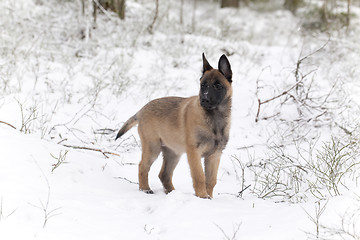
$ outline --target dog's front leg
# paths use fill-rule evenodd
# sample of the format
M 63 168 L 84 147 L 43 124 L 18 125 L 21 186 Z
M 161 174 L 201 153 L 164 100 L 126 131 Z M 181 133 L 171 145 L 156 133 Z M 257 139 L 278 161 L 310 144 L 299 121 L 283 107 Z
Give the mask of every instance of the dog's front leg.
M 194 147 L 188 147 L 187 152 L 187 156 L 190 168 L 192 178 L 193 182 L 193 186 L 195 191 L 195 195 L 201 198 L 209 198 L 209 196 L 206 190 L 206 181 L 204 172 L 202 167 L 201 160 L 201 155 L 199 150 Z
M 211 155 L 205 158 L 205 170 L 206 182 L 206 186 L 207 192 L 212 199 L 213 196 L 213 189 L 217 182 L 217 174 L 220 161 L 221 153 L 222 152 L 216 152 Z

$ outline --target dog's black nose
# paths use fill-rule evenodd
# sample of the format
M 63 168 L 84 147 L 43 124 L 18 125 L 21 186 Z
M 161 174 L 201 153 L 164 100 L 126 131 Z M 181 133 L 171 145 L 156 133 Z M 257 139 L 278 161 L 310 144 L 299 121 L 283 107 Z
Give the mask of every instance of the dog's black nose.
M 207 99 L 201 99 L 201 103 L 204 104 L 208 104 L 211 102 Z

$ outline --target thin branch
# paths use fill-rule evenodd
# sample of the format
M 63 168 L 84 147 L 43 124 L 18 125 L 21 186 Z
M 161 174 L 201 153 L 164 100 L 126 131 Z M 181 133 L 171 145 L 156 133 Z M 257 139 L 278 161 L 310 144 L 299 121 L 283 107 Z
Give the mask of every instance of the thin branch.
M 88 103 L 83 106 L 82 107 L 70 120 L 64 123 L 60 124 L 56 124 L 49 130 L 48 134 L 50 134 L 56 128 L 60 126 L 66 127 L 69 131 L 70 130 L 67 126 L 68 124 L 73 123 L 74 126 L 80 119 L 81 119 L 85 116 L 91 111 L 92 111 L 96 103 L 97 97 L 96 95 L 92 101 Z M 85 108 L 90 107 L 87 109 Z
M 259 118 L 260 110 L 261 105 L 264 104 L 265 104 L 276 99 L 288 94 L 288 93 L 296 87 L 299 86 L 297 85 L 306 79 L 304 78 L 303 78 L 298 81 L 292 86 L 288 89 L 282 92 L 282 93 L 275 96 L 271 98 L 264 101 L 260 101 L 262 100 L 258 99 L 258 108 L 256 117 L 255 122 L 258 122 Z
M 250 183 L 249 185 L 244 188 L 240 191 L 238 193 L 238 197 L 241 197 L 244 191 L 248 189 L 251 185 Z
M 108 154 L 118 156 L 120 157 L 120 155 L 116 153 L 102 150 L 103 149 L 92 148 L 88 147 L 76 146 L 64 144 L 61 144 L 64 146 L 69 148 L 85 150 L 94 151 L 102 153 L 106 158 L 110 158 L 106 155 Z
M 13 214 L 18 209 L 15 209 L 5 216 L 3 210 L 3 197 L 1 197 L 0 206 L 0 223 L 2 219 L 5 219 Z
M 301 65 L 302 62 L 303 61 L 309 57 L 317 53 L 322 50 L 322 49 L 326 47 L 326 46 L 330 41 L 330 35 L 329 37 L 325 43 L 320 47 L 316 50 L 305 56 L 301 58 L 299 57 L 298 63 L 299 61 Z
M 98 129 L 94 131 L 94 134 L 107 135 L 112 134 L 118 130 L 113 129 L 105 128 L 103 129 Z
M 0 121 L 0 123 L 7 125 L 13 128 L 14 129 L 15 129 L 17 128 L 12 125 L 6 122 L 2 121 Z
M 68 140 L 67 138 L 63 139 L 62 140 L 58 142 L 58 144 L 62 144 L 61 143 Z
M 44 204 L 40 199 L 40 206 L 35 205 L 31 203 L 27 203 L 30 205 L 43 211 L 44 215 L 44 220 L 42 228 L 43 227 L 44 229 L 49 219 L 53 217 L 62 214 L 60 213 L 54 213 L 60 209 L 62 208 L 60 207 L 51 210 L 49 209 L 50 201 L 50 194 L 51 190 L 49 181 L 45 174 L 38 163 L 34 158 L 33 160 L 35 164 L 36 164 L 43 176 L 46 182 L 47 186 L 47 191 L 48 189 L 46 203 Z
M 134 182 L 126 178 L 122 177 L 113 177 L 116 179 L 121 179 L 126 181 L 132 184 L 134 184 L 138 185 L 140 183 Z
M 223 234 L 226 240 L 233 240 L 237 239 L 236 235 L 237 235 L 241 225 L 241 223 L 239 224 L 233 225 L 233 233 L 231 237 L 227 235 L 225 231 L 218 225 L 215 222 L 214 224 Z

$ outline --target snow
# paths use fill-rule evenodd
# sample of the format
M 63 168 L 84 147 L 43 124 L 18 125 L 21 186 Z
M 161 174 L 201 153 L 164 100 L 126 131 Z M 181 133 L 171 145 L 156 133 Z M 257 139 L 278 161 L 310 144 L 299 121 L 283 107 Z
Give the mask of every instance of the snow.
M 198 1 L 195 26 L 192 22 L 192 1 L 184 1 L 184 25 L 179 24 L 179 1 L 160 1 L 159 16 L 152 35 L 146 29 L 152 20 L 155 4 L 151 1 L 127 0 L 127 18 L 124 23 L 111 13 L 98 15 L 96 28 L 92 28 L 91 5 L 87 2 L 85 15 L 81 15 L 81 1 L 54 1 L 30 0 L 12 1 L 0 1 L 0 121 L 12 124 L 16 129 L 0 122 L 0 239 L 278 239 L 316 239 L 316 225 L 313 220 L 318 208 L 325 207 L 320 217 L 320 237 L 331 239 L 359 239 L 359 166 L 359 83 L 358 79 L 360 56 L 357 46 L 359 38 L 359 19 L 356 14 L 349 30 L 339 29 L 330 34 L 303 29 L 305 20 L 282 10 L 259 11 L 252 6 L 237 9 L 220 9 L 216 2 Z M 149 182 L 155 194 L 147 195 L 138 190 L 137 167 L 141 154 L 141 144 L 135 127 L 115 143 L 114 139 L 117 131 L 126 120 L 151 99 L 166 96 L 192 96 L 198 93 L 198 81 L 201 75 L 201 55 L 203 51 L 214 68 L 221 54 L 227 53 L 233 72 L 233 104 L 230 140 L 222 156 L 213 200 L 195 197 L 186 156 L 182 157 L 172 179 L 176 190 L 166 195 L 157 176 L 161 166 L 161 159 L 156 161 L 150 171 Z M 341 194 L 334 195 L 318 182 L 319 178 L 309 166 L 325 151 L 325 146 L 331 139 L 340 140 L 346 157 L 338 171 L 345 171 L 338 185 Z M 259 121 L 255 122 L 259 100 L 264 101 L 280 94 L 294 85 L 297 60 L 308 56 L 301 64 L 300 73 L 305 77 L 302 88 L 261 106 Z M 353 235 L 330 234 L 342 227 L 344 221 L 346 230 Z M 323 197 L 311 193 L 310 186 L 315 183 Z M 64 156 L 64 162 L 54 168 L 59 156 Z M 109 153 L 104 153 L 84 149 L 84 147 Z M 358 14 L 360 10 L 354 6 L 353 11 Z
M 159 184 L 155 185 L 155 195 L 147 195 L 138 191 L 136 185 L 117 179 L 117 176 L 129 176 L 135 178 L 136 166 L 131 166 L 125 171 L 123 166 L 114 161 L 91 154 L 72 150 L 67 157 L 67 162 L 51 172 L 54 161 L 49 154 L 63 150 L 58 145 L 40 140 L 29 135 L 23 135 L 14 130 L 1 128 L 1 182 L 2 206 L 1 237 L 5 239 L 26 239 L 30 238 L 41 239 L 77 239 L 81 238 L 96 239 L 100 238 L 111 239 L 125 238 L 129 239 L 152 238 L 176 239 L 186 237 L 191 239 L 200 238 L 209 238 L 216 239 L 221 238 L 221 233 L 216 226 L 217 225 L 227 232 L 231 232 L 234 224 L 241 224 L 239 233 L 249 239 L 256 239 L 268 236 L 277 236 L 278 232 L 287 227 L 295 229 L 299 228 L 301 221 L 296 214 L 288 215 L 288 211 L 304 214 L 301 208 L 295 205 L 273 203 L 252 197 L 245 201 L 228 195 L 220 195 L 211 200 L 206 200 L 195 197 L 191 188 L 191 182 L 185 180 L 186 184 L 180 184 L 179 189 L 167 195 L 163 193 Z M 49 214 L 48 221 L 43 229 L 44 213 L 42 208 L 48 204 L 46 208 Z M 283 234 L 280 239 L 289 239 L 294 233 Z M 180 168 L 174 181 L 179 182 L 183 174 L 179 175 Z M 283 216 L 274 223 L 274 216 Z M 21 146 L 21 151 L 15 149 L 14 146 Z M 183 163 L 180 171 L 186 171 Z M 303 232 L 299 231 L 296 235 L 303 236 Z M 259 233 L 254 235 L 251 229 Z M 220 186 L 227 183 L 220 182 Z M 132 174 L 126 172 L 132 170 Z

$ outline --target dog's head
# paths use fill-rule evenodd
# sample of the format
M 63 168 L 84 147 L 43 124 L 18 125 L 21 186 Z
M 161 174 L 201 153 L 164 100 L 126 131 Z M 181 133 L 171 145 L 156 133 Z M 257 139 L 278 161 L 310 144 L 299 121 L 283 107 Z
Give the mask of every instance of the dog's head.
M 202 54 L 203 62 L 203 74 L 200 80 L 201 87 L 199 97 L 200 95 L 200 105 L 206 110 L 212 110 L 216 109 L 219 105 L 230 98 L 232 93 L 231 85 L 232 79 L 232 72 L 230 64 L 226 56 L 224 55 L 221 56 L 218 63 L 218 69 L 213 69 L 205 57 L 204 53 Z

